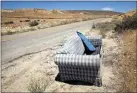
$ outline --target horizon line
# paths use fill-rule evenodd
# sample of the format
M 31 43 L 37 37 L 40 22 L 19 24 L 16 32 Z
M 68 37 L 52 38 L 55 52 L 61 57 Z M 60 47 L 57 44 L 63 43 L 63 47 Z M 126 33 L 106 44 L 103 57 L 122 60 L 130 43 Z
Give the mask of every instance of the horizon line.
M 34 9 L 45 10 L 49 10 L 50 11 L 55 10 L 68 11 L 68 9 L 64 10 L 66 9 L 61 9 L 55 8 L 57 9 L 51 9 L 39 8 L 18 8 L 14 9 L 13 7 L 13 9 L 9 8 L 6 8 L 2 9 L 1 7 L 1 10 L 13 10 L 26 9 Z M 86 9 L 69 9 L 72 10 L 80 10 L 78 11 L 82 10 L 95 11 L 105 11 L 112 12 L 125 13 L 125 12 L 114 11 L 113 9 L 113 11 L 109 10 L 100 10 L 102 9 L 98 10 Z M 131 9 L 131 11 L 132 11 L 132 10 Z

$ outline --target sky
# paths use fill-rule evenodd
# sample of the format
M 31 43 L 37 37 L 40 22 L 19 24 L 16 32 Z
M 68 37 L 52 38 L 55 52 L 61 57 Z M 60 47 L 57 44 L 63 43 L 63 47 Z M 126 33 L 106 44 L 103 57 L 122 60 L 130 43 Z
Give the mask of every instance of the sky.
M 123 12 L 127 12 L 131 10 L 135 10 L 136 8 L 136 2 L 134 1 L 122 1 L 124 2 L 116 1 L 108 1 L 110 2 L 106 1 L 2 1 L 2 9 L 14 9 L 29 8 L 35 8 L 44 9 L 51 10 L 55 9 L 66 10 L 107 10 L 112 11 Z

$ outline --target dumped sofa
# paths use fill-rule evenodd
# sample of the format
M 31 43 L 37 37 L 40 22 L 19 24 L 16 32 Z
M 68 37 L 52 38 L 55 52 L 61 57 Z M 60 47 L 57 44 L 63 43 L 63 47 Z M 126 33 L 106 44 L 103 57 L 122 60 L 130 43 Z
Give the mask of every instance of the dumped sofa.
M 55 64 L 57 64 L 59 69 L 59 74 L 61 82 L 62 81 L 75 80 L 88 82 L 96 86 L 101 86 L 102 84 L 102 73 L 101 75 L 102 67 L 101 69 L 102 65 L 102 37 L 100 35 L 96 36 L 87 36 L 86 38 L 92 43 L 96 50 L 95 51 L 87 52 L 87 48 L 83 41 L 82 40 L 79 35 L 76 35 L 71 38 L 71 39 L 66 42 L 62 48 L 58 50 L 54 58 Z

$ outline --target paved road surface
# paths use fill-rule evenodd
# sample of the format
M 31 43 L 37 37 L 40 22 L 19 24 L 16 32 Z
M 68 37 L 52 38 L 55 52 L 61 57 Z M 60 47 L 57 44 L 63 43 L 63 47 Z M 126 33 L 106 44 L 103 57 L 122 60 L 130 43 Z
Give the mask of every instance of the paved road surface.
M 59 39 L 59 37 L 64 36 L 70 35 L 76 31 L 83 31 L 81 30 L 89 31 L 89 29 L 91 29 L 93 23 L 104 22 L 109 21 L 112 19 L 110 18 L 99 18 L 101 19 L 96 19 L 87 21 L 74 23 L 60 26 L 48 28 L 35 31 L 32 31 L 18 34 L 2 36 L 2 64 L 4 64 L 19 57 L 28 53 L 39 51 L 45 49 L 45 46 L 52 44 L 53 44 L 56 39 Z

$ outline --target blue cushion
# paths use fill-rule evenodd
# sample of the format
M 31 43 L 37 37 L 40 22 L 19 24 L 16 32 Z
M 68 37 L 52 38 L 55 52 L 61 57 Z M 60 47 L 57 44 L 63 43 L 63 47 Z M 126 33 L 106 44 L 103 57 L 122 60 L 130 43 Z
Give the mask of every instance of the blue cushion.
M 82 33 L 78 32 L 77 31 L 78 36 L 79 36 L 86 47 L 89 52 L 96 51 L 96 49 L 93 45 Z

